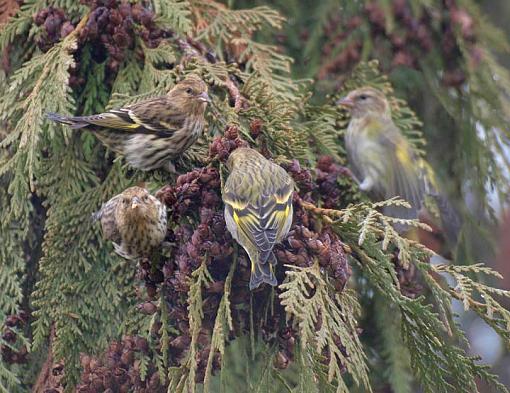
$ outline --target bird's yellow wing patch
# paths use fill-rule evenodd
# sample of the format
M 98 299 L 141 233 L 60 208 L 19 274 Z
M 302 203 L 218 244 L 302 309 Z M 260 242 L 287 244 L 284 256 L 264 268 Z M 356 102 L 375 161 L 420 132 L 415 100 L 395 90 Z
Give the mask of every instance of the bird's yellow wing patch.
M 396 152 L 397 158 L 400 163 L 405 166 L 413 165 L 412 158 L 411 159 L 409 152 L 407 144 L 403 146 L 399 144 L 399 145 L 396 146 Z

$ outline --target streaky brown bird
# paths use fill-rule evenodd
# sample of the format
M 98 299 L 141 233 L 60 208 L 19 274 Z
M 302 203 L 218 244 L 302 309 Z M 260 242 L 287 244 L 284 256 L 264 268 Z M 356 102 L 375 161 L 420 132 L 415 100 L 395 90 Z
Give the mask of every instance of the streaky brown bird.
M 51 120 L 68 125 L 75 129 L 86 129 L 92 131 L 108 148 L 125 157 L 128 163 L 135 168 L 146 170 L 151 170 L 162 167 L 171 171 L 176 171 L 172 162 L 193 144 L 203 132 L 205 121 L 204 115 L 207 105 L 210 101 L 207 84 L 197 75 L 191 74 L 178 83 L 165 95 L 152 98 L 118 109 L 113 109 L 104 113 L 88 116 L 65 116 L 54 113 L 48 113 L 47 117 Z
M 166 235 L 167 229 L 167 214 L 165 205 L 152 195 L 144 188 L 135 186 L 127 189 L 120 194 L 116 195 L 103 205 L 99 211 L 93 215 L 94 219 L 100 221 L 104 238 L 113 242 L 115 252 L 124 258 L 132 260 L 150 255 L 152 251 L 162 243 Z

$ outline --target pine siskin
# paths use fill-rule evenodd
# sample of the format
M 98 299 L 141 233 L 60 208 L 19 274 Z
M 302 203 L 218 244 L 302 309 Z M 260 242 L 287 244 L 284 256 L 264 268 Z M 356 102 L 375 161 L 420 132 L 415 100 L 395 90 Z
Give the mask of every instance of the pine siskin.
M 136 168 L 148 170 L 164 167 L 171 171 L 175 170 L 172 161 L 178 157 L 198 139 L 202 132 L 205 124 L 204 115 L 207 104 L 210 100 L 207 85 L 198 76 L 191 74 L 172 88 L 167 95 L 148 99 L 122 108 L 91 116 L 65 116 L 53 113 L 47 114 L 50 120 L 69 125 L 74 129 L 88 128 L 108 147 L 117 153 L 126 157 L 129 164 Z
M 227 227 L 235 240 L 242 245 L 250 257 L 252 271 L 249 286 L 251 291 L 264 281 L 274 287 L 277 283 L 273 270 L 277 262 L 272 250 L 275 244 L 281 241 L 288 233 L 292 222 L 293 214 L 292 197 L 294 185 L 293 181 L 284 169 L 268 160 L 256 151 L 249 148 L 238 148 L 231 153 L 227 163 L 230 173 L 225 183 L 222 193 L 225 209 L 224 213 Z
M 460 225 L 458 216 L 446 199 L 437 192 L 437 187 L 433 172 L 429 164 L 415 154 L 409 142 L 392 120 L 390 104 L 384 94 L 379 90 L 369 87 L 363 87 L 351 92 L 337 103 L 350 111 L 351 118 L 346 134 L 345 140 L 348 159 L 361 190 L 365 191 L 375 198 L 380 199 L 386 199 L 398 196 L 403 198 L 411 204 L 411 209 L 393 206 L 385 209 L 385 214 L 394 217 L 409 219 L 416 219 L 420 210 L 424 206 L 425 198 L 430 195 L 438 206 L 443 223 L 449 233 L 458 232 Z M 398 230 L 405 230 L 405 227 L 397 226 Z M 448 217 L 449 222 L 445 222 L 444 217 Z
M 100 220 L 104 237 L 113 242 L 116 253 L 127 259 L 135 259 L 145 256 L 149 256 L 152 250 L 163 242 L 167 231 L 167 216 L 166 207 L 156 198 L 143 188 L 134 186 L 127 189 L 109 200 L 101 208 L 93 217 L 96 220 Z

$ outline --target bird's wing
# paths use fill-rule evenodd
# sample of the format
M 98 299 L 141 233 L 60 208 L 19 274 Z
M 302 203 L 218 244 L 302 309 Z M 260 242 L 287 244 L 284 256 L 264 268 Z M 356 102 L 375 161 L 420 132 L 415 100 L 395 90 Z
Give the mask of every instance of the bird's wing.
M 359 165 L 357 160 L 354 158 L 356 154 L 350 147 L 351 146 L 346 146 L 347 148 L 347 162 L 349 163 L 349 167 L 351 171 L 354 176 L 354 181 L 359 184 L 363 181 L 364 176 L 363 172 L 363 168 Z
M 425 190 L 425 181 L 419 161 L 412 149 L 409 143 L 392 121 L 389 121 L 385 126 L 387 130 L 379 135 L 380 141 L 390 152 L 386 158 L 388 177 L 388 181 L 386 193 L 386 197 L 400 196 L 411 204 L 413 209 L 419 209 L 423 201 Z
M 112 241 L 116 243 L 120 243 L 121 239 L 120 233 L 118 227 L 115 216 L 115 212 L 121 196 L 117 195 L 104 204 L 98 212 L 93 215 L 94 220 L 100 220 L 103 233 L 105 238 Z
M 243 238 L 259 251 L 259 263 L 266 263 L 274 246 L 289 230 L 292 218 L 292 200 L 293 184 L 291 179 L 281 167 L 277 168 L 285 173 L 286 178 L 281 173 L 271 173 L 275 178 L 258 179 L 263 180 L 262 187 L 255 191 L 254 187 L 260 187 L 259 183 L 255 181 L 248 174 L 233 170 L 226 182 L 223 192 L 223 199 L 225 203 L 227 216 L 231 226 L 235 223 L 238 229 L 233 234 L 243 244 Z M 276 181 L 276 176 L 281 176 L 280 181 Z
M 156 134 L 164 136 L 171 136 L 174 132 L 182 127 L 186 116 L 182 112 L 167 96 L 161 96 L 150 99 L 118 109 L 114 109 L 100 114 L 88 116 L 72 117 L 67 118 L 68 122 L 73 122 L 72 127 L 79 128 L 90 125 L 126 131 L 132 131 L 138 133 Z

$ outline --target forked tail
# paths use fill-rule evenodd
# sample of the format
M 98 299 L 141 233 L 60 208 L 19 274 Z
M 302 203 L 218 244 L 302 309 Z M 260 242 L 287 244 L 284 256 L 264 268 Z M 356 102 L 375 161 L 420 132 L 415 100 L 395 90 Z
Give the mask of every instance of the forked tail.
M 250 290 L 257 288 L 261 283 L 266 283 L 272 286 L 276 286 L 277 282 L 276 278 L 274 274 L 274 267 L 277 261 L 272 251 L 268 254 L 264 255 L 264 258 L 260 258 L 257 262 L 252 262 L 252 269 L 249 286 Z
M 48 112 L 46 115 L 48 119 L 59 123 L 69 125 L 71 128 L 76 129 L 85 127 L 89 125 L 89 123 L 82 121 L 80 121 L 80 117 L 71 117 L 58 114 L 59 113 Z

